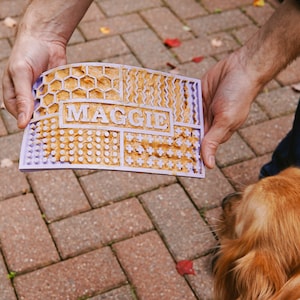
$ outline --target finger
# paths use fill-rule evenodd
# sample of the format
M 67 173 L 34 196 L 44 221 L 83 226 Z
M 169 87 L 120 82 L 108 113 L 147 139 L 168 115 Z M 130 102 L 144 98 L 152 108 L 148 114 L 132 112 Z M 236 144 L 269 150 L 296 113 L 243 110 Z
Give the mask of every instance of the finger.
M 5 69 L 3 75 L 2 82 L 3 98 L 5 107 L 9 113 L 10 112 L 16 119 L 17 117 L 17 112 L 15 94 L 15 90 L 12 82 L 8 73 L 7 69 Z
M 211 169 L 215 167 L 215 159 L 217 150 L 220 144 L 221 144 L 228 140 L 232 134 L 227 130 L 221 127 L 213 126 L 207 133 L 204 137 L 201 144 L 201 155 L 205 166 Z
M 33 79 L 31 73 L 26 71 L 20 71 L 14 73 L 12 77 L 13 79 L 13 84 L 15 92 L 15 96 L 17 116 L 18 126 L 20 128 L 25 128 L 29 122 L 31 118 L 33 112 L 34 102 L 32 92 Z

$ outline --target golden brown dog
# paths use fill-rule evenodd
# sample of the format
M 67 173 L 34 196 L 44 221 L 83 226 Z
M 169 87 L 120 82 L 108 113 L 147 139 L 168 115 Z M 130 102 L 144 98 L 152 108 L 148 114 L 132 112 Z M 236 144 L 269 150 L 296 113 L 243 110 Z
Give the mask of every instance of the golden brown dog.
M 274 176 L 265 178 L 254 184 L 247 187 L 244 192 L 230 195 L 223 200 L 223 214 L 219 226 L 220 248 L 217 255 L 214 267 L 215 283 L 215 300 L 255 300 L 278 299 L 291 300 L 300 299 L 300 168 L 289 168 Z

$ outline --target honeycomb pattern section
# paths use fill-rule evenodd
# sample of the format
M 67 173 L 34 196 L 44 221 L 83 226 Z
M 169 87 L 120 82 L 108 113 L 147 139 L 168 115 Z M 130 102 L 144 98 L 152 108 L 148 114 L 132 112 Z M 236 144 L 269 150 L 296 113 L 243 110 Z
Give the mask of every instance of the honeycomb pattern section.
M 35 104 L 33 118 L 25 130 L 20 157 L 20 170 L 31 170 L 63 168 L 77 168 L 106 169 L 167 174 L 203 178 L 205 172 L 200 153 L 200 145 L 203 134 L 203 123 L 200 80 L 141 68 L 112 64 L 88 63 L 67 65 L 45 72 L 34 85 Z

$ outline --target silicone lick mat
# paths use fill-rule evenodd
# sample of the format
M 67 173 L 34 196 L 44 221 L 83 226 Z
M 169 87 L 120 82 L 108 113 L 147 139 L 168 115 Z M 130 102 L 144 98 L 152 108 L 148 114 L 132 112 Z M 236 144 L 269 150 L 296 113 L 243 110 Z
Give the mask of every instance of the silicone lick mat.
M 20 156 L 19 168 L 23 171 L 58 169 L 98 169 L 117 170 L 152 173 L 204 178 L 205 174 L 204 166 L 200 156 L 200 145 L 203 135 L 203 118 L 200 80 L 147 69 L 123 65 L 98 63 L 82 63 L 62 66 L 43 73 L 34 85 L 33 92 L 35 100 L 33 117 L 24 132 Z

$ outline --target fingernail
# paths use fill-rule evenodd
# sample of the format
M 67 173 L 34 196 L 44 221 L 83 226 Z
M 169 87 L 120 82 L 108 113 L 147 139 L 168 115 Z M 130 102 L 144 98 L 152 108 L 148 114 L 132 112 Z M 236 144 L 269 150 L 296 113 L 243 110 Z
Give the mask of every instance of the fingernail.
M 215 157 L 212 155 L 210 155 L 209 158 L 209 164 L 212 169 L 215 165 Z
M 25 121 L 25 113 L 22 112 L 18 114 L 18 120 L 17 118 L 18 124 L 18 126 L 21 128 L 23 128 Z

